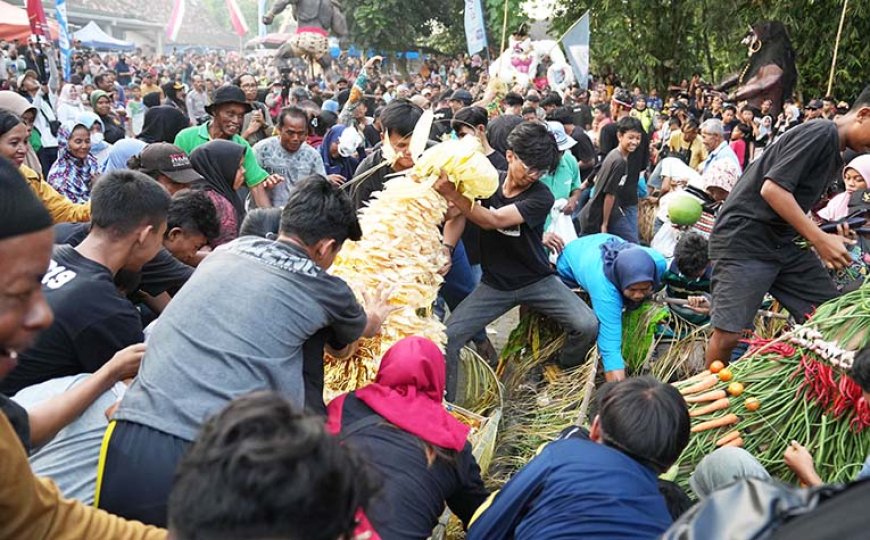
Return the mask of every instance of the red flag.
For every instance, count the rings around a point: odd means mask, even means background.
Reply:
[[[226,0],[227,7],[229,11],[231,23],[236,34],[241,37],[245,35],[248,31],[248,27],[243,14],[235,0]]]
[[[49,38],[49,30],[45,14],[41,0],[26,0],[26,10],[32,34]]]
[[[167,24],[166,32],[166,36],[169,41],[176,41],[186,11],[185,0],[176,0],[169,20]]]

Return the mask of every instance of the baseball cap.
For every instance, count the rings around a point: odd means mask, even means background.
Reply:
[[[464,89],[458,89],[454,91],[450,98],[451,101],[458,101],[462,102],[465,106],[471,105],[473,98],[470,92]]]
[[[848,203],[849,210],[855,210],[860,209],[865,211],[870,210],[870,190],[866,189],[857,190],[851,194]]]
[[[804,107],[807,109],[816,110],[821,109],[823,108],[823,104],[821,100],[817,99],[813,99]]]
[[[555,136],[559,151],[564,151],[569,149],[576,145],[577,141],[567,134],[563,125],[563,124],[557,121],[548,121],[547,124],[548,130]]]
[[[141,152],[139,157],[140,171],[160,172],[176,182],[186,184],[198,181],[203,178],[193,169],[187,154],[179,147],[169,143],[159,142],[148,144]]]
[[[36,72],[31,69],[27,69],[23,74],[18,77],[17,82],[17,86],[20,88],[24,80],[28,78],[32,78],[38,81],[38,76]]]

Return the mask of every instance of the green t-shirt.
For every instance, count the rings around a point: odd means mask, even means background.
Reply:
[[[42,148],[42,144],[41,137],[37,129],[32,129],[31,132],[29,141],[32,148],[33,148],[34,152],[38,152]]]
[[[556,200],[560,199],[568,199],[573,191],[579,188],[582,183],[578,163],[573,155],[568,151],[564,151],[556,170],[551,174],[541,177],[540,182],[548,186]],[[550,220],[549,215],[545,224],[545,231],[549,226]]]
[[[230,140],[245,147],[245,153],[243,165],[245,169],[245,181],[248,186],[252,187],[262,182],[269,174],[258,163],[255,155],[249,143],[236,133]],[[183,150],[189,155],[194,149],[209,142],[211,138],[208,131],[208,127],[210,123],[200,125],[187,128],[178,133],[175,139],[174,144]]]

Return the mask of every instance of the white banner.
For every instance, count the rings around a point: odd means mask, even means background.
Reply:
[[[57,0],[56,5],[56,17],[59,28],[59,47],[61,55],[61,60],[64,81],[69,81],[71,74],[71,58],[72,54],[70,34],[69,30],[66,4],[66,0]]]
[[[467,43],[468,52],[469,56],[487,48],[487,41],[483,9],[481,4],[481,0],[465,0],[464,24]]]

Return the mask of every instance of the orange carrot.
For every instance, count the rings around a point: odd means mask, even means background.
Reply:
[[[736,439],[740,438],[740,432],[737,430],[733,430],[722,437],[716,441],[716,446],[722,446]]]
[[[743,446],[743,440],[741,437],[737,437],[737,438],[729,442],[724,445],[726,447],[738,447],[742,448]]]
[[[711,420],[699,423],[691,428],[691,432],[694,433],[702,432],[708,430],[731,425],[737,423],[738,419],[737,415],[732,412],[721,417]]]
[[[700,381],[692,385],[679,390],[682,395],[694,394],[712,388],[719,380],[717,375],[710,375]]]
[[[685,401],[688,403],[698,403],[702,402],[715,401],[727,397],[727,394],[725,390],[715,390],[701,394],[685,397]]]
[[[711,374],[710,370],[705,370],[697,374],[684,380],[678,381],[671,383],[675,386],[683,385],[693,383],[705,378]]]
[[[728,397],[722,398],[715,401],[714,402],[704,406],[696,408],[690,411],[690,416],[695,417],[704,415],[727,408],[730,404]]]

